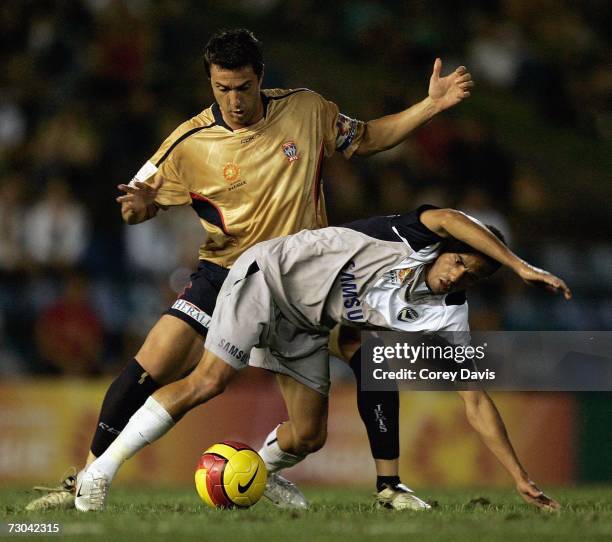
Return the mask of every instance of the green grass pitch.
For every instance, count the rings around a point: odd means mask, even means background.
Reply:
[[[419,491],[419,495],[436,504],[431,512],[398,512],[376,509],[373,505],[373,493],[365,489],[338,489],[304,488],[312,504],[311,511],[281,511],[264,500],[249,510],[214,510],[206,508],[192,488],[176,489],[141,489],[113,488],[106,512],[81,514],[73,510],[32,514],[24,512],[23,508],[32,496],[32,492],[14,489],[0,489],[0,521],[3,525],[2,539],[22,537],[6,536],[6,523],[23,522],[60,523],[63,531],[59,537],[31,536],[36,539],[107,540],[112,542],[129,541],[166,541],[177,542],[185,540],[216,541],[311,542],[348,540],[355,542],[365,540],[390,541],[520,541],[612,541],[612,487],[600,487],[559,489],[549,492],[563,504],[564,509],[559,513],[548,513],[529,507],[510,489],[439,490]]]

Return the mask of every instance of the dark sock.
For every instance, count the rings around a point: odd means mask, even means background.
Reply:
[[[377,476],[377,480],[376,485],[378,493],[386,486],[390,487],[394,487],[400,483],[400,479],[399,476]]]
[[[350,366],[354,373],[357,381],[357,405],[362,420],[366,428],[371,449],[372,455],[375,459],[395,459],[399,457],[399,395],[397,389],[390,391],[361,391],[361,349],[358,349],[350,361]]]
[[[137,361],[132,359],[110,386],[107,391],[102,405],[98,422],[91,446],[92,453],[98,458],[115,439],[124,428],[132,415],[144,404],[148,397],[158,389],[159,385],[154,381]]]

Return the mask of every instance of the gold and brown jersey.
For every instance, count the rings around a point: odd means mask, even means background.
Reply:
[[[229,268],[242,252],[257,242],[294,233],[303,229],[317,229],[327,225],[324,202],[321,190],[321,167],[323,158],[340,150],[348,159],[360,144],[365,125],[340,113],[336,105],[307,89],[291,90],[263,90],[264,118],[247,128],[232,130],[224,121],[217,103],[177,128],[136,175],[135,179],[152,181],[158,177],[164,180],[155,202],[162,208],[180,205],[191,205],[199,216],[207,235],[198,257]]]

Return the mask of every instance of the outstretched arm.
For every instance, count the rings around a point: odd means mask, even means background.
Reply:
[[[549,510],[555,510],[560,508],[559,503],[543,493],[529,477],[519,460],[512,446],[503,421],[495,405],[486,392],[482,390],[475,391],[458,391],[464,402],[466,415],[470,424],[478,433],[483,441],[512,477],[515,483],[517,491],[525,501],[537,507]]]
[[[452,237],[467,244],[504,265],[508,266],[528,284],[542,287],[554,293],[561,292],[568,301],[572,294],[563,280],[541,269],[535,267],[520,258],[515,254],[484,226],[478,221],[459,211],[451,209],[432,209],[423,212],[420,217],[422,223],[429,229],[442,237]]]
[[[416,129],[428,121],[438,113],[455,105],[464,99],[470,96],[470,90],[474,85],[472,79],[465,66],[461,66],[448,76],[441,78],[442,61],[438,57],[434,64],[427,97],[422,101],[399,113],[383,117],[367,122],[362,142],[356,150],[354,154],[366,156],[394,147],[403,141]]]

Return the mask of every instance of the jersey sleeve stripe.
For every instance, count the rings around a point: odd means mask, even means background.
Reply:
[[[317,220],[319,217],[319,202],[321,190],[321,183],[322,165],[324,157],[324,147],[323,142],[321,142],[314,182],[313,185],[313,196],[315,209],[315,213]]]
[[[158,169],[160,166],[167,158],[177,145],[187,138],[196,133],[204,129],[211,128],[217,124],[214,122],[208,125],[195,128],[190,130],[186,132],[182,135],[175,141],[172,144],[162,156],[156,163],[155,165]]]
[[[296,89],[288,92],[285,94],[278,96],[274,96],[266,95],[268,100],[280,100],[288,97],[294,94],[307,91],[308,92],[312,92],[310,89],[306,88],[299,88],[301,89]]]

